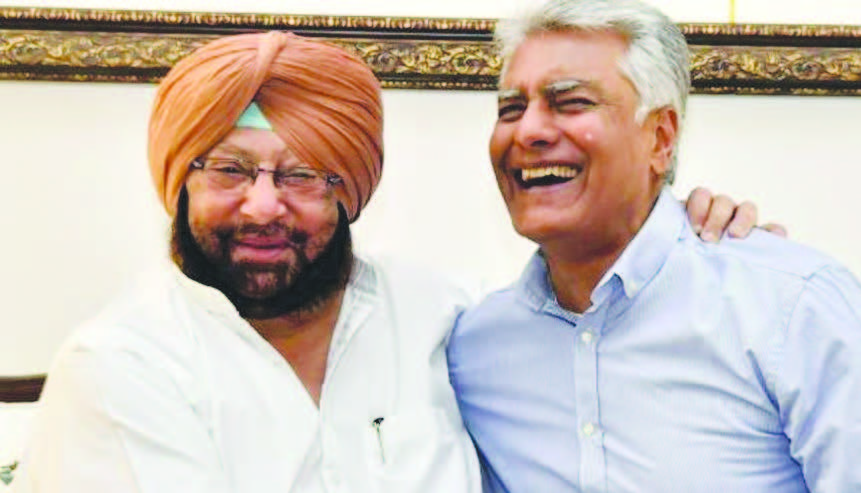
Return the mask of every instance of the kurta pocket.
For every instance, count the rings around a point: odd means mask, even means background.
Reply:
[[[441,492],[451,493],[470,492],[474,476],[471,443],[460,425],[459,417],[449,415],[441,408],[426,408],[384,417],[369,424],[366,438],[371,455],[371,476],[379,487],[379,491],[384,493]]]

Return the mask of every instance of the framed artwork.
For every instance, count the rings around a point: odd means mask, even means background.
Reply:
[[[494,19],[449,19],[283,15],[26,8],[0,8],[0,79],[15,80],[94,81],[149,83],[158,81],[174,63],[207,41],[222,35],[265,30],[288,30],[303,35],[323,38],[357,52],[373,69],[386,88],[453,90],[494,90],[501,65],[492,40]],[[693,92],[698,94],[817,95],[861,96],[861,26],[706,24],[682,24],[682,28],[691,47]]]

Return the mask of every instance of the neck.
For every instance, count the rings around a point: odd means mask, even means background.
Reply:
[[[632,220],[614,225],[596,225],[600,230],[593,239],[579,235],[542,243],[541,249],[547,264],[551,285],[561,307],[577,313],[584,313],[591,305],[591,295],[604,275],[609,271],[645,223],[658,199],[660,192],[658,188],[649,207],[643,208],[644,212],[632,215]]]
[[[597,258],[591,257],[586,259],[570,258],[566,256],[555,254],[551,251],[543,250],[553,290],[561,307],[577,313],[582,313],[591,306],[591,295],[603,276],[612,266],[621,254],[622,249],[611,255],[607,255]]]
[[[250,325],[285,358],[301,381],[315,404],[319,405],[324,380],[326,372],[329,348],[340,311],[345,290],[340,290],[313,310],[293,313],[267,319],[247,319]]]

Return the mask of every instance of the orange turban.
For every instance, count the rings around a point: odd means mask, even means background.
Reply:
[[[276,133],[301,160],[313,166],[338,174],[345,181],[338,189],[338,196],[353,221],[367,203],[380,180],[382,168],[382,107],[379,83],[367,65],[358,57],[330,44],[281,32],[268,32],[224,37],[205,45],[175,65],[158,87],[150,121],[148,151],[150,169],[158,193],[169,214],[175,216],[178,197],[192,160],[204,154],[232,130],[236,121],[252,101],[256,102]]]

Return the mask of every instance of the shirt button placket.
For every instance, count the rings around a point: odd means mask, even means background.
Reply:
[[[337,464],[334,459],[338,456],[337,443],[335,436],[335,431],[324,423],[321,424],[322,444],[322,470],[323,480],[327,491],[332,492],[340,491],[342,487],[342,478]]]
[[[594,336],[592,332],[588,330],[585,330],[581,333],[580,338],[581,342],[585,345],[591,345],[594,339]]]
[[[575,341],[576,346],[574,363],[576,392],[576,400],[581,461],[579,462],[581,490],[585,493],[604,491],[605,465],[603,443],[601,436],[599,410],[599,396],[597,384],[598,355],[597,347],[604,310],[600,309],[595,312],[586,314],[578,325],[578,335]]]

